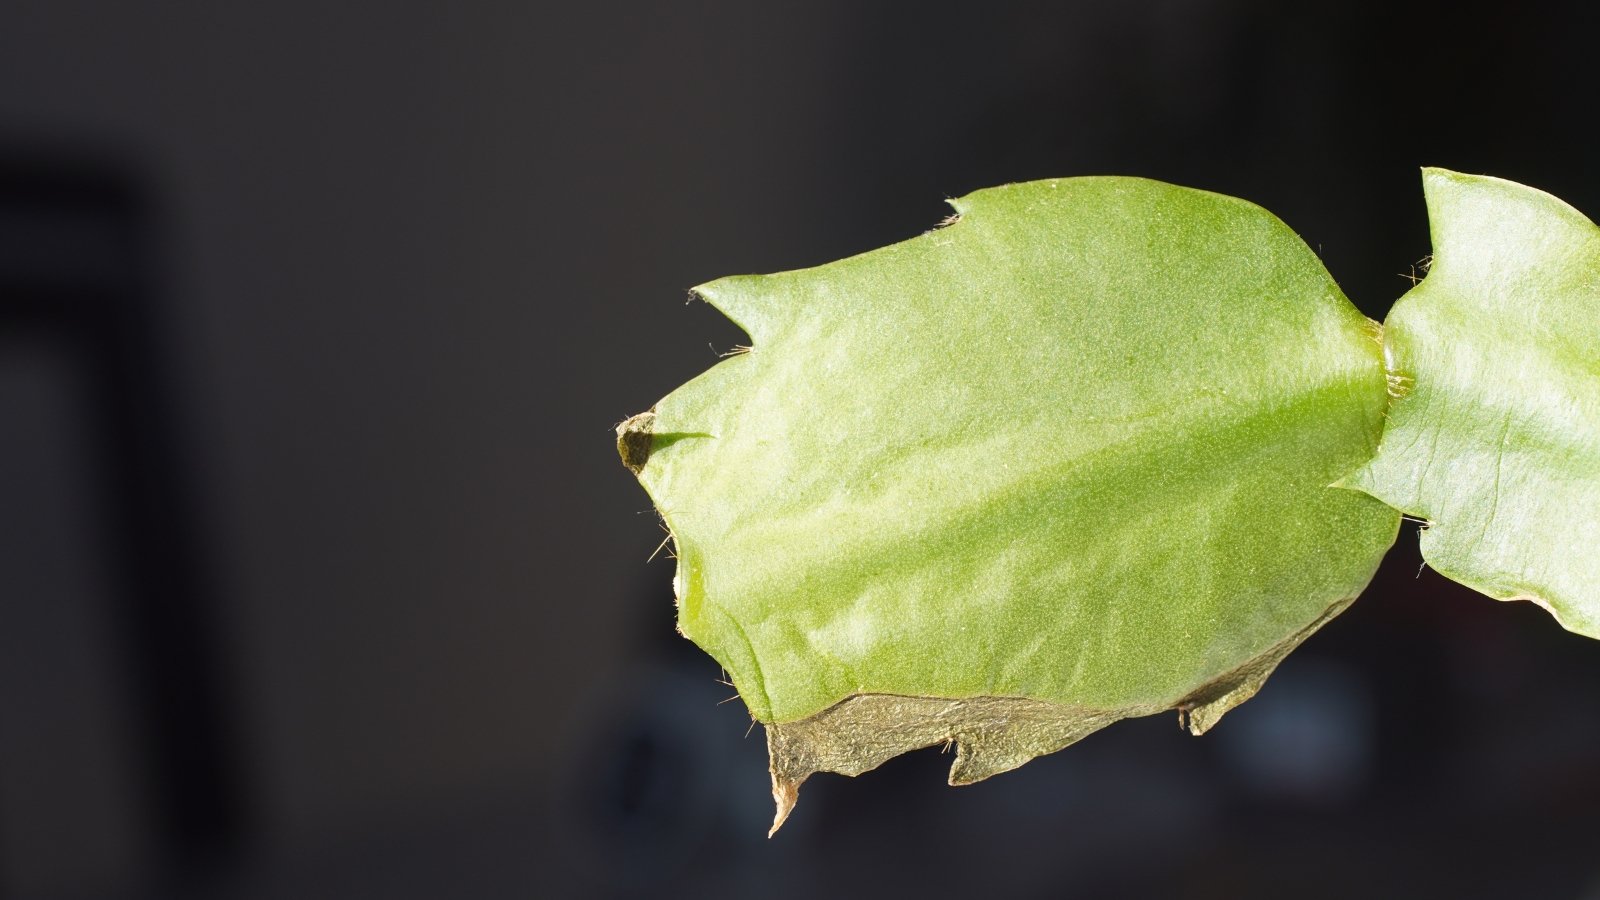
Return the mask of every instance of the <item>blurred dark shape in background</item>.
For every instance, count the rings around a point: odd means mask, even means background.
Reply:
[[[0,553],[6,585],[0,612],[3,740],[0,745],[4,853],[19,886],[98,880],[151,860],[190,863],[236,848],[242,795],[236,776],[218,633],[212,621],[215,590],[205,583],[206,540],[192,524],[193,486],[171,396],[176,379],[163,348],[153,268],[153,216],[134,174],[60,150],[0,156],[0,415],[6,438],[0,471]]]
[[[1363,599],[1289,660],[1261,694],[1200,741],[1165,717],[1125,723],[981,786],[948,790],[937,750],[909,755],[860,780],[814,778],[787,829],[770,843],[763,745],[712,661],[673,634],[669,561],[644,562],[662,536],[646,497],[612,455],[610,432],[744,338],[682,289],[719,275],[810,266],[920,233],[945,215],[941,199],[1005,181],[1086,174],[1140,174],[1246,197],[1276,212],[1307,239],[1364,312],[1380,317],[1429,248],[1417,167],[1432,164],[1513,178],[1596,213],[1594,10],[1577,2],[1499,9],[1410,2],[1305,6],[1270,2],[974,5],[868,3],[615,5],[312,3],[178,5],[24,0],[0,10],[0,898],[410,898],[764,896],[1600,897],[1599,645],[1564,633],[1529,605],[1494,604],[1423,569],[1408,531]]]

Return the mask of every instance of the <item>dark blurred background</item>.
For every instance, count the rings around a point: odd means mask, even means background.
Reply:
[[[992,782],[952,791],[937,751],[909,755],[862,779],[814,778],[787,829],[771,842],[763,742],[709,660],[674,634],[670,560],[645,561],[662,536],[646,497],[615,458],[610,427],[714,362],[743,335],[683,290],[720,274],[805,267],[918,234],[944,216],[943,198],[1001,182],[1083,174],[1139,174],[1247,197],[1297,228],[1367,314],[1381,317],[1428,248],[1419,165],[1513,177],[1598,212],[1593,4],[1179,2],[667,4],[11,2],[0,6],[0,898],[988,897],[1600,897],[1600,645],[1563,633],[1537,608],[1495,604],[1422,569],[1408,530],[1364,599],[1288,661],[1262,694],[1202,740],[1185,737],[1168,716],[1125,723]]]

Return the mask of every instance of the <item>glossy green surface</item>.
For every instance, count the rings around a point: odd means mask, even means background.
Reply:
[[[1442,573],[1498,599],[1533,599],[1550,609],[1567,629],[1600,638],[1600,229],[1573,208],[1546,193],[1511,182],[1432,169],[1423,174],[1435,249],[1427,278],[1397,303],[1385,324],[1385,349],[1395,376],[1396,398],[1375,459],[1348,482],[1429,523],[1421,535],[1424,558]]]
[[[639,475],[676,537],[681,631],[722,662],[754,715],[764,723],[800,720],[855,694],[1025,697],[1096,710],[1169,705],[1258,657],[1364,587],[1397,532],[1397,513],[1363,493],[1328,487],[1371,458],[1382,423],[1386,386],[1376,327],[1349,304],[1305,243],[1275,217],[1245,201],[1137,178],[1082,178],[995,187],[955,201],[959,222],[896,245],[807,271],[723,279],[698,290],[750,333],[753,350],[726,360],[660,402]]]

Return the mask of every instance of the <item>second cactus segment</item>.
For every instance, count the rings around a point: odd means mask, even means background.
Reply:
[[[1569,630],[1600,638],[1600,229],[1576,210],[1551,195],[1509,181],[1433,170],[1423,173],[1434,247],[1426,279],[1397,303],[1385,323],[1385,349],[1397,388],[1376,458],[1346,481],[1427,522],[1421,534],[1423,557],[1438,571],[1492,597],[1539,602]]]

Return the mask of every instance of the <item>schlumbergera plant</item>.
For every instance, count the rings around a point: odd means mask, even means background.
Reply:
[[[1441,573],[1497,599],[1531,599],[1573,632],[1600,638],[1600,229],[1556,197],[1507,181],[1431,169],[1423,174],[1433,242],[1432,266],[1381,325],[1359,314],[1298,235],[1267,211],[1238,199],[1131,177],[1076,178],[1007,185],[959,198],[947,226],[892,246],[809,270],[721,279],[694,290],[748,332],[750,345],[618,427],[618,450],[653,498],[676,546],[679,630],[718,660],[767,734],[778,828],[813,772],[861,773],[913,748],[955,744],[951,784],[973,783],[1059,749],[1119,719],[1173,710],[1195,735],[1254,694],[1281,659],[1358,597],[1396,537],[1402,513],[1422,519],[1422,554]]]

